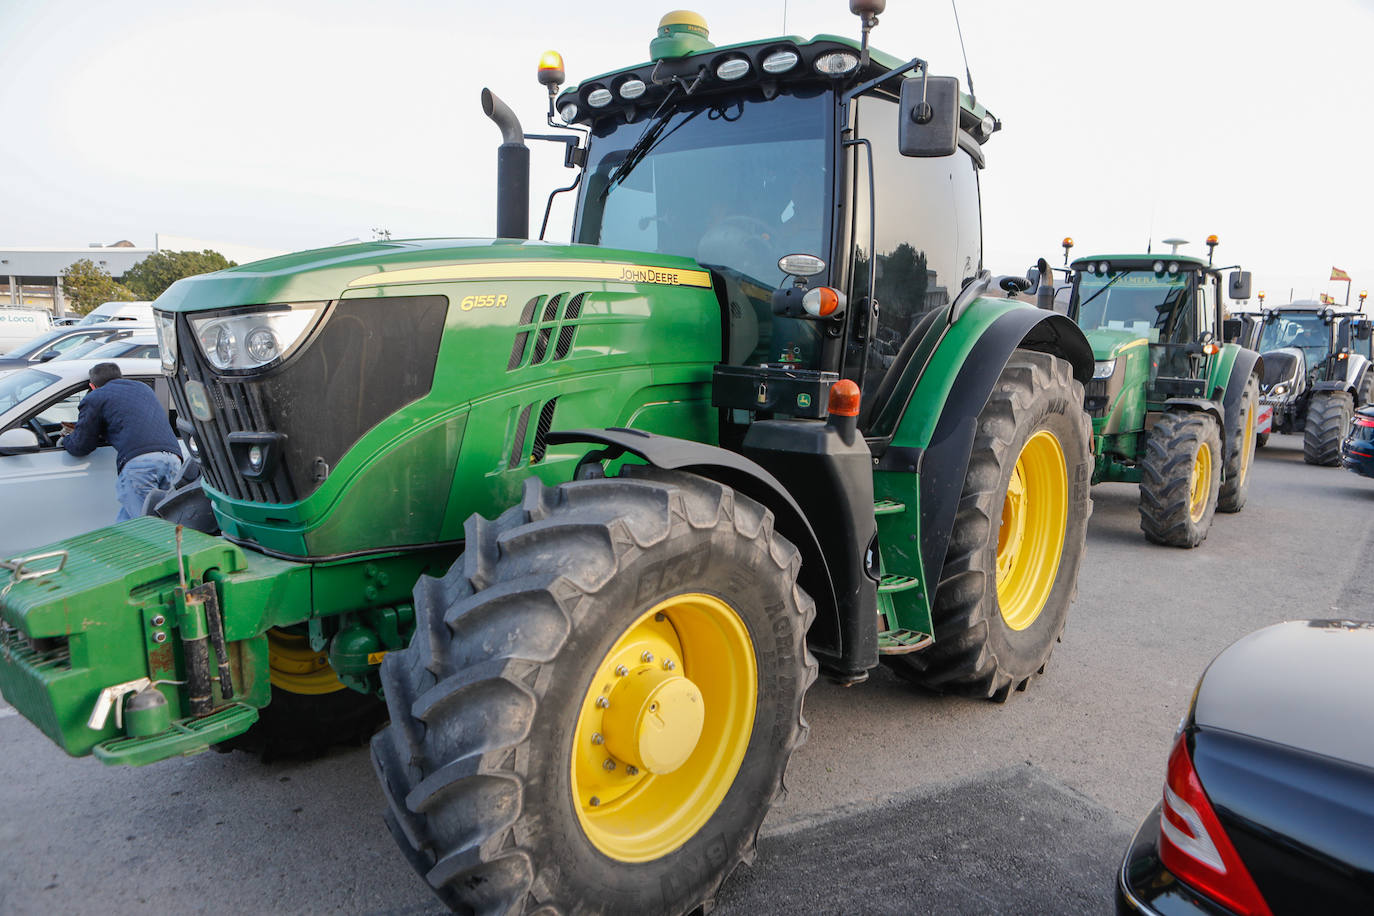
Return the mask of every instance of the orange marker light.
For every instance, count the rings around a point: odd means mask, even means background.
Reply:
[[[565,79],[565,72],[563,59],[558,52],[550,50],[543,53],[538,68],[538,80],[542,85],[554,87],[562,84]]]
[[[1062,246],[1066,249],[1071,249],[1074,245],[1074,240],[1070,237],[1065,237],[1062,242]]]
[[[1207,236],[1206,243],[1209,246],[1215,246],[1219,244],[1218,236],[1214,234]]]
[[[860,408],[860,389],[854,381],[848,379],[844,379],[835,383],[830,390],[828,402],[828,412],[837,416],[850,417],[857,416]]]
[[[1206,355],[1214,355],[1220,352],[1220,346],[1215,343],[1208,343],[1204,345],[1203,350]]]
[[[833,314],[838,306],[838,297],[835,291],[829,288],[821,288],[820,292],[819,315],[825,317]]]

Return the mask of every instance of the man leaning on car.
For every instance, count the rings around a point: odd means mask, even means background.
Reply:
[[[81,400],[76,424],[64,423],[62,444],[66,451],[76,457],[83,457],[104,443],[113,446],[116,452],[116,496],[120,504],[117,522],[141,515],[145,498],[155,488],[169,488],[182,464],[181,450],[170,425],[166,412],[149,386],[139,381],[123,378],[118,364],[106,362],[94,365],[89,372],[91,393]]]

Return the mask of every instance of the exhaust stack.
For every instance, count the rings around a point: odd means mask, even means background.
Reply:
[[[523,130],[518,119],[509,107],[488,89],[483,88],[481,95],[483,112],[501,128],[502,142],[498,149],[497,196],[497,215],[496,234],[498,238],[529,239],[529,148],[525,145]]]

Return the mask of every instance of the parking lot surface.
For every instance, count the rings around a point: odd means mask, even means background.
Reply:
[[[868,683],[847,689],[821,681],[807,697],[810,742],[792,759],[788,798],[767,817],[757,861],[727,882],[718,913],[879,912],[923,913],[1109,912],[1114,871],[1130,832],[1158,798],[1171,736],[1207,661],[1234,639],[1265,624],[1300,617],[1374,617],[1374,587],[1366,570],[1374,549],[1374,483],[1340,469],[1305,466],[1299,437],[1276,436],[1257,455],[1248,506],[1238,515],[1218,515],[1207,541],[1194,551],[1151,546],[1139,534],[1135,487],[1118,484],[1097,487],[1077,600],[1046,674],[1004,705],[930,695],[879,671]],[[32,726],[0,703],[0,849],[0,913],[284,912],[301,913],[430,913],[441,909],[395,848],[379,817],[382,801],[364,748],[340,750],[319,760],[262,765],[247,755],[210,753],[140,769],[107,769],[91,759],[69,760]]]

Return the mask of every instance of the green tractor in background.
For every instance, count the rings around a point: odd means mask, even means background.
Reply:
[[[694,13],[664,16],[648,60],[563,89],[561,60],[545,62],[551,125],[578,177],[572,245],[528,241],[528,147],[516,116],[484,90],[483,109],[500,126],[497,239],[385,241],[293,254],[175,283],[155,304],[180,429],[195,444],[220,537],[144,517],[12,559],[0,606],[0,691],[68,753],[134,766],[234,742],[270,753],[286,742],[347,738],[376,721],[382,696],[391,724],[371,741],[390,828],[407,859],[448,906],[483,911],[602,909],[680,914],[710,902],[730,870],[749,857],[792,752],[806,737],[802,700],[819,669],[841,683],[859,683],[882,661],[929,688],[1002,700],[1043,671],[1074,596],[1090,505],[1091,427],[1082,407],[1093,351],[1072,321],[1023,297],[1052,293],[1052,283],[983,271],[978,176],[997,120],[949,78],[867,48],[878,2],[858,3],[865,39],[781,37],[715,48]]]
[[[1100,255],[1073,260],[1069,315],[1085,331],[1097,363],[1084,402],[1093,422],[1095,462],[1092,482],[1117,481],[1140,483],[1140,525],[1148,541],[1165,545],[1194,548],[1207,536],[1215,511],[1239,512],[1246,501],[1253,452],[1262,361],[1256,352],[1218,337],[1223,326],[1222,269],[1211,266],[1216,237],[1210,236],[1207,261],[1177,253],[1182,240],[1168,239],[1172,254]],[[1236,270],[1228,278],[1231,299],[1249,298],[1250,273]]]

